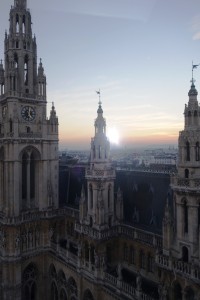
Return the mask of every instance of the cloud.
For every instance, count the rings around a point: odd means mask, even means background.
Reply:
[[[148,20],[157,1],[158,0],[117,0],[119,1],[113,0],[103,0],[99,1],[95,0],[72,0],[74,1],[68,0],[60,0],[61,2],[59,6],[57,4],[54,0],[48,0],[48,11],[55,11],[75,14],[92,16],[94,17],[113,18],[131,20],[136,20],[146,22]],[[41,3],[39,0],[35,0],[36,2],[35,7],[41,7]],[[42,8],[45,9],[45,6]]]
[[[192,23],[192,31],[194,32],[193,36],[193,40],[199,40],[200,38],[200,15],[197,15],[193,18]]]

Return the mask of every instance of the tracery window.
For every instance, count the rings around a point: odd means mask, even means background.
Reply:
[[[36,285],[38,274],[38,270],[32,263],[28,265],[24,271],[22,277],[23,288],[22,289],[22,299],[25,300],[36,300],[37,298],[37,283]]]
[[[188,233],[188,209],[187,202],[185,199],[183,202],[183,215],[184,225],[183,223],[184,229],[184,233]]]
[[[33,148],[27,148],[23,151],[21,160],[22,162],[22,183],[21,187],[22,197],[22,208],[23,210],[37,207],[37,205],[36,192],[38,188],[38,163],[40,156],[38,152]]]
[[[190,161],[190,143],[188,142],[186,142],[186,161]]]
[[[200,151],[199,142],[196,143],[195,151],[196,161],[199,161],[200,159]]]

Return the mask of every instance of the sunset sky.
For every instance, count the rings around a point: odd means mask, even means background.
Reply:
[[[95,91],[100,89],[103,109],[107,124],[107,128],[114,128],[119,134],[120,147],[127,147],[177,144],[178,132],[183,129],[183,115],[184,105],[188,100],[188,91],[190,87],[192,61],[196,64],[200,63],[200,0],[68,0],[27,0],[31,12],[33,25],[32,29],[36,36],[38,49],[38,61],[41,56],[47,77],[48,111],[53,100],[59,119],[59,127],[60,148],[75,149],[89,149],[91,138],[94,134],[94,124],[98,103],[98,96]],[[0,58],[4,58],[3,53],[5,29],[9,28],[8,22],[10,6],[14,4],[14,0],[0,0]],[[200,91],[200,67],[195,70],[196,88]]]

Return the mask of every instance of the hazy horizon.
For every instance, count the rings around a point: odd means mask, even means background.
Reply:
[[[53,101],[59,120],[59,133],[60,147],[65,147],[72,149],[89,148],[91,139],[94,135],[94,120],[97,114],[98,100],[97,90],[101,90],[102,105],[108,128],[115,129],[119,136],[119,147],[129,147],[153,144],[177,144],[179,131],[183,129],[184,120],[183,113],[185,104],[188,100],[188,94],[192,72],[192,60],[194,64],[200,63],[200,2],[196,0],[191,3],[186,0],[85,0],[57,0],[29,1],[27,3],[32,15],[32,30],[36,37],[37,42],[38,62],[41,56],[47,80],[48,114]],[[3,58],[5,29],[9,30],[9,14],[10,6],[14,4],[14,0],[2,0],[0,14],[1,23],[0,32],[0,59]],[[197,91],[199,88],[200,67],[194,70]]]

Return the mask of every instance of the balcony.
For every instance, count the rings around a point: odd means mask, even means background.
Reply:
[[[26,222],[34,221],[42,219],[57,217],[63,217],[68,216],[74,218],[78,220],[79,216],[79,211],[76,209],[71,208],[67,207],[68,208],[54,209],[49,209],[44,211],[40,211],[37,209],[32,210],[34,211],[27,211],[22,212],[19,216],[8,217],[3,214],[0,215],[0,222],[3,224],[16,225],[21,223]]]
[[[128,237],[128,238],[137,240],[147,245],[157,248],[161,249],[162,247],[162,237],[159,235],[149,232],[133,227],[129,225],[120,225],[104,230],[98,230],[87,225],[83,225],[77,222],[75,224],[75,231],[79,232],[80,234],[84,234],[96,240],[106,240],[106,239],[122,235]]]
[[[178,176],[172,176],[171,179],[171,185],[173,188],[173,189],[181,191],[189,191],[189,190],[193,191],[199,189],[200,191],[200,178],[182,178]]]
[[[170,257],[163,255],[156,255],[156,264],[160,267],[167,270],[172,271],[186,278],[190,278],[190,279],[199,284],[200,282],[200,267],[191,263],[189,263],[179,260],[175,258]]]
[[[86,169],[86,178],[88,179],[92,178],[90,179],[102,179],[106,178],[115,179],[116,176],[115,171],[114,169],[101,169],[103,170],[99,169],[100,170],[94,169]]]
[[[30,138],[32,139],[35,138],[33,139],[42,138],[42,134],[40,133],[34,133],[30,132],[32,133],[19,133],[19,137],[22,138],[24,138],[29,139]]]

